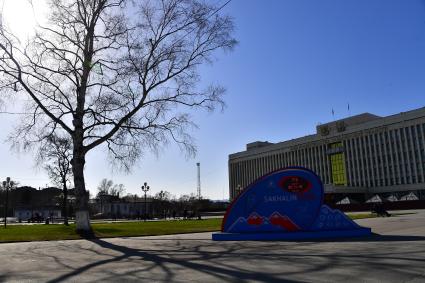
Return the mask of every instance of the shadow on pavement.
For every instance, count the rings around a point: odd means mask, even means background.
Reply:
[[[90,260],[77,268],[66,266],[69,272],[49,281],[50,283],[76,280],[78,276],[101,272],[106,277],[97,281],[143,281],[153,280],[157,282],[168,282],[180,280],[183,272],[183,278],[204,278],[219,282],[245,282],[249,281],[264,282],[304,282],[284,279],[291,277],[309,278],[310,274],[314,274],[326,272],[336,267],[346,268],[347,264],[356,272],[371,272],[371,270],[380,270],[380,272],[396,272],[405,276],[412,276],[422,270],[423,255],[425,251],[420,249],[395,251],[389,246],[398,246],[396,242],[417,241],[425,241],[425,236],[373,235],[369,237],[312,241],[295,246],[292,241],[285,245],[280,245],[278,251],[274,242],[257,242],[256,244],[236,242],[226,244],[204,239],[175,238],[171,237],[156,239],[149,239],[153,244],[146,249],[137,249],[137,241],[145,241],[141,238],[127,239],[126,245],[118,244],[102,239],[86,239],[94,245],[89,246],[73,247],[73,252],[78,253],[95,254],[103,259]],[[323,242],[327,243],[350,242],[395,242],[386,244],[388,248],[382,249],[383,245],[361,245],[355,252],[345,249],[343,244],[340,250],[332,251],[317,248]],[[269,272],[265,269],[243,264],[244,262],[259,262],[277,265],[290,266],[277,272]],[[128,265],[133,267],[124,272],[114,271],[114,264]],[[62,258],[54,258],[57,263],[64,265]],[[191,245],[186,245],[187,241],[196,241]],[[235,264],[235,257],[241,264]],[[270,249],[270,253],[263,252]],[[161,242],[155,246],[156,241]]]
[[[181,254],[191,254],[195,253],[196,258],[174,258],[175,251],[146,251],[119,245],[100,239],[89,239],[87,240],[103,248],[120,253],[120,255],[87,264],[59,277],[48,281],[50,283],[63,282],[90,270],[90,269],[111,263],[123,261],[136,258],[146,265],[153,264],[154,267],[160,267],[166,275],[163,280],[158,278],[154,281],[172,282],[175,276],[167,265],[173,264],[185,269],[188,273],[193,272],[201,272],[214,277],[217,282],[244,282],[253,280],[261,282],[277,282],[298,283],[303,281],[286,280],[265,272],[251,271],[241,268],[236,268],[220,264],[219,261],[213,264],[207,264],[200,262],[194,262],[206,260],[210,263],[211,260],[220,258],[222,254],[217,252],[209,252],[201,251],[199,246],[189,250],[180,250]],[[153,267],[137,270],[134,272],[149,272]],[[110,277],[109,280],[113,281],[121,279],[118,275],[117,278]],[[133,273],[133,277],[138,278]],[[126,276],[131,275],[127,272]],[[227,251],[232,253],[232,250]]]
[[[287,241],[290,242],[387,242],[410,241],[425,241],[425,236],[420,236],[398,235],[385,235],[373,234],[370,236],[365,237],[347,238],[335,238],[312,240],[301,240]]]

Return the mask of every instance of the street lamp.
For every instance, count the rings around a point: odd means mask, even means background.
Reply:
[[[6,191],[5,205],[4,214],[4,228],[6,228],[7,224],[7,220],[8,202],[8,193],[10,188],[13,187],[14,183],[14,182],[10,180],[10,177],[7,177],[5,182],[4,180],[3,183],[3,187]]]
[[[145,214],[144,221],[146,221],[147,215],[147,200],[146,195],[150,188],[147,184],[147,182],[144,182],[144,184],[141,188],[144,193],[145,207]]]

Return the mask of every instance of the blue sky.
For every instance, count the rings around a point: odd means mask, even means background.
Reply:
[[[233,0],[222,11],[234,17],[236,28],[235,36],[240,43],[232,53],[216,53],[217,62],[201,67],[202,84],[219,83],[227,88],[226,102],[228,106],[223,113],[195,113],[193,117],[201,129],[192,132],[198,146],[197,158],[187,160],[175,145],[170,145],[158,157],[148,153],[129,176],[111,169],[101,148],[88,156],[86,178],[87,184],[92,193],[102,178],[110,178],[115,182],[124,184],[128,193],[141,193],[140,187],[146,180],[151,186],[153,193],[165,190],[177,195],[196,192],[196,162],[201,162],[201,179],[203,195],[215,199],[228,198],[228,155],[245,149],[246,143],[258,140],[277,142],[314,133],[316,125],[333,120],[331,109],[335,110],[335,120],[349,115],[346,104],[350,104],[351,115],[368,112],[383,116],[425,106],[425,1],[415,0],[335,0],[331,1],[301,0]],[[10,176],[24,185],[44,186],[50,183],[43,172],[33,170],[33,162],[30,155],[10,153],[8,143],[0,146],[0,153],[4,161],[0,165],[1,177]],[[0,138],[4,140],[11,127],[10,122],[14,117],[2,117]]]

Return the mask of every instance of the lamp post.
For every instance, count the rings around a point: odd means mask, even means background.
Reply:
[[[14,182],[10,180],[10,177],[7,177],[5,182],[4,180],[3,183],[3,187],[6,191],[5,205],[4,214],[4,228],[6,229],[7,224],[7,220],[8,202],[8,194],[9,190],[14,184]]]
[[[144,221],[146,221],[147,215],[147,195],[146,195],[150,188],[147,184],[147,182],[144,182],[144,184],[141,188],[144,193],[145,209],[145,214]]]

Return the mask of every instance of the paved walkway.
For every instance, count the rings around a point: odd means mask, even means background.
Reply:
[[[417,213],[388,218],[365,219],[357,221],[362,225],[372,227],[374,232],[382,235],[359,239],[334,240],[315,242],[311,241],[299,242],[211,242],[211,233],[204,233],[169,236],[62,241],[0,244],[0,282],[174,282],[345,282],[425,282],[425,210]]]

